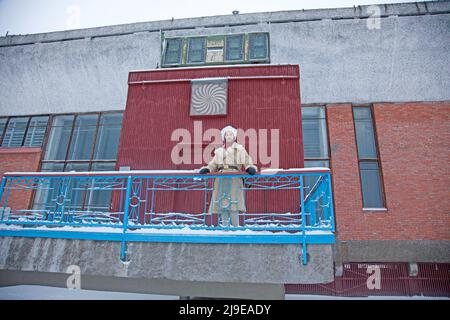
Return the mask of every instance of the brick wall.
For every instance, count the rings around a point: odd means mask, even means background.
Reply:
[[[41,148],[0,148],[0,177],[3,177],[3,172],[22,171],[38,171],[41,154]],[[15,210],[20,209],[28,209],[32,197],[31,191],[25,191],[21,190],[16,193],[13,189],[9,196],[7,206]]]
[[[392,103],[374,104],[374,113],[386,198],[387,212],[362,211],[362,201],[351,104],[339,104],[327,105],[328,126],[329,130],[337,229],[340,240],[450,240],[450,196],[449,192],[450,178],[449,154],[450,146],[450,103]]]

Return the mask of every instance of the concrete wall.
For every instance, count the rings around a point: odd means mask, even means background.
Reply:
[[[347,241],[338,241],[335,247],[335,263],[337,266],[347,262],[371,262],[375,263],[382,262],[416,262],[439,263],[450,263],[450,240],[351,240]]]
[[[433,101],[450,100],[450,75],[447,71],[450,58],[450,0],[436,3],[414,3],[379,6],[381,17],[380,29],[369,29],[367,17],[371,14],[367,6],[352,8],[278,12],[220,16],[140,23],[115,26],[31,35],[1,37],[0,45],[0,115],[16,115],[113,110],[124,110],[127,92],[127,75],[130,70],[155,68],[160,60],[160,31],[165,32],[166,36],[177,35],[212,34],[259,31],[270,31],[271,55],[271,64],[287,63],[300,65],[302,103]]]

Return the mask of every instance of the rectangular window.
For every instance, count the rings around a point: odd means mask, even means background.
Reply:
[[[42,167],[44,170],[52,163],[63,163],[62,171],[90,171],[99,166],[101,163],[107,166],[115,165],[117,157],[118,147],[122,123],[123,113],[119,112],[112,113],[69,115],[54,116],[48,140],[46,144]]]
[[[67,151],[69,143],[73,125],[74,115],[64,115],[60,116],[55,116],[53,119],[52,125],[49,136],[46,146],[44,154],[44,160],[65,160],[67,155]]]
[[[166,39],[166,48],[164,58],[164,65],[174,65],[181,64],[182,46],[182,39]]]
[[[205,62],[206,50],[206,38],[190,38],[188,42],[188,46],[187,63],[200,63]]]
[[[16,118],[10,118],[2,141],[2,147],[21,147],[23,144],[25,134],[29,120],[29,117],[18,117]]]
[[[32,117],[29,124],[26,135],[24,146],[29,147],[38,147],[42,146],[47,128],[49,116],[38,116],[36,117]]]
[[[98,115],[80,115],[76,118],[74,127],[68,156],[68,160],[87,160],[91,159],[94,140],[96,132],[97,127]]]
[[[41,167],[41,171],[49,172],[92,171],[114,171],[116,163],[123,113],[119,112],[108,112],[96,114],[62,115],[53,117],[49,135],[46,143],[43,161]],[[107,211],[110,206],[112,191],[102,190],[95,190],[95,184],[87,187],[79,181],[71,187],[81,191],[76,192],[75,210],[92,210]],[[50,202],[51,193],[39,190],[34,195],[34,208],[43,208]]]
[[[325,111],[325,107],[317,106],[319,107],[302,107],[302,127],[305,159],[318,160],[329,160],[328,144]]]
[[[106,160],[115,160],[117,156],[123,114],[119,113],[114,113],[112,114],[103,114],[100,119],[99,129],[98,130],[93,160],[103,159]]]
[[[362,190],[363,204],[363,208],[385,208],[384,194],[380,166],[375,134],[371,107],[353,107],[353,112],[358,155],[361,186]]]
[[[243,60],[243,48],[244,48],[243,44],[244,36],[242,35],[231,35],[233,36],[228,36],[226,37],[225,48],[226,55],[225,56],[227,61],[239,61]]]
[[[249,59],[252,60],[263,60],[268,59],[268,35],[264,33],[260,33],[262,34],[249,34],[249,45],[250,49],[249,54]]]

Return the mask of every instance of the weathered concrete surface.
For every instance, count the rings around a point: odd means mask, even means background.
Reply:
[[[347,241],[338,241],[336,247],[335,260],[336,264],[340,264],[344,262],[418,262],[441,263],[450,263],[450,241],[440,240],[402,240],[394,241],[380,240],[362,241],[351,240]]]
[[[147,243],[139,242],[129,244],[128,253],[129,263],[124,263],[119,260],[121,246],[119,242],[41,238],[1,237],[0,242],[0,270],[15,270],[65,273],[70,265],[79,265],[81,274],[103,276],[190,281],[234,283],[282,284],[287,283],[325,283],[333,281],[333,261],[331,245],[308,245],[309,262],[305,267],[300,260],[300,245],[217,244],[165,243]]]
[[[299,64],[301,68],[301,87],[302,103],[331,103],[346,102],[359,103],[372,102],[437,101],[450,100],[450,74],[447,70],[450,59],[450,1],[437,2],[378,5],[381,16],[379,29],[370,29],[367,17],[372,14],[368,6],[338,9],[274,12],[150,22],[31,35],[0,37],[0,115],[22,115],[113,110],[125,109],[128,71],[139,69],[154,69],[160,61],[160,48],[161,30],[167,36],[175,35],[218,34],[259,31],[268,31],[270,35],[271,64]]]
[[[285,289],[283,284],[234,283],[191,281],[181,281],[166,279],[157,279],[131,278],[108,276],[95,276],[82,274],[80,278],[80,289],[92,290],[154,294],[171,295],[176,295],[182,297],[232,298],[237,299],[279,300],[285,298]],[[71,275],[67,273],[22,271],[12,270],[0,270],[0,287],[4,286],[27,285],[37,285],[54,287],[67,288],[67,281]]]

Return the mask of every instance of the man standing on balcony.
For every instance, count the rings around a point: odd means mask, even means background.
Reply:
[[[236,142],[237,136],[237,130],[231,126],[227,126],[221,130],[221,134],[223,145],[214,151],[214,157],[207,166],[203,167],[199,170],[199,174],[205,174],[211,172],[239,172],[243,169],[248,173],[252,175],[256,173],[257,168],[253,163],[252,159],[243,146]],[[209,209],[209,214],[219,214],[222,226],[230,226],[230,218],[232,226],[239,226],[238,211],[245,212],[246,210],[242,178],[216,178],[214,184],[214,189]]]

